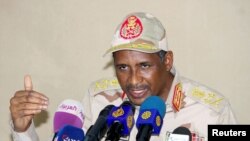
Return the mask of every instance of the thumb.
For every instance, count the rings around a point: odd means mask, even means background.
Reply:
[[[24,80],[24,86],[25,90],[30,91],[34,88],[33,87],[31,77],[30,75],[25,75]]]

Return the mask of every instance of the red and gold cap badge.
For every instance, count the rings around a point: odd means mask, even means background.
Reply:
[[[143,28],[141,21],[135,16],[131,16],[127,18],[123,23],[120,30],[120,36],[125,39],[132,39],[137,37],[141,35]]]

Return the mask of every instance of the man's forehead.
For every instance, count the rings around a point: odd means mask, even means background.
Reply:
[[[148,62],[149,60],[153,60],[157,58],[159,58],[157,54],[158,53],[146,53],[138,51],[130,50],[119,50],[121,51],[117,51],[113,53],[113,57],[115,61],[127,61],[131,60],[134,61],[136,60],[142,62]]]
[[[119,54],[119,56],[122,55],[142,55],[149,56],[157,54],[158,53],[147,53],[135,50],[120,50],[112,53],[114,54],[112,55]]]

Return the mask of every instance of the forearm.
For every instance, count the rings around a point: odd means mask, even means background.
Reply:
[[[11,132],[13,140],[14,141],[39,141],[39,139],[37,133],[36,133],[33,121],[32,122],[29,128],[24,132],[18,132],[14,131],[13,124],[12,120],[10,124],[11,126]]]

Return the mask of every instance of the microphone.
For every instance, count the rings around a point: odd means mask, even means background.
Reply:
[[[108,117],[107,122],[109,127],[110,127],[107,133],[106,141],[117,141],[119,140],[121,136],[128,136],[134,124],[134,117],[135,109],[134,105],[130,102],[129,101],[125,101],[118,107],[114,107],[111,111]]]
[[[143,102],[140,108],[139,115],[136,122],[136,125],[138,129],[138,132],[136,138],[137,141],[149,141],[151,136],[151,134],[158,135],[160,134],[160,131],[163,123],[163,119],[165,115],[166,110],[166,106],[165,103],[160,97],[156,96],[150,96]]]
[[[176,140],[181,141],[192,141],[192,135],[189,129],[185,127],[179,126],[181,127],[176,128],[169,137],[168,141],[178,141]]]
[[[82,129],[80,128],[78,128],[74,126],[69,125],[65,125],[63,128],[58,131],[58,134],[55,140],[56,141],[83,141],[84,139],[84,133]]]
[[[83,111],[83,107],[81,103],[75,100],[68,99],[63,101],[59,104],[59,105],[56,112],[55,111],[54,119],[54,123],[53,121],[54,127],[54,135],[53,140],[57,137],[58,131],[64,127],[65,125],[69,125],[73,126],[77,128],[81,128],[83,127],[84,117]]]
[[[87,132],[85,136],[85,137],[84,141],[98,141],[102,139],[108,129],[107,122],[107,118],[110,112],[114,106],[115,105],[109,105],[107,106],[100,112],[97,120],[96,120],[95,124],[90,127]]]

